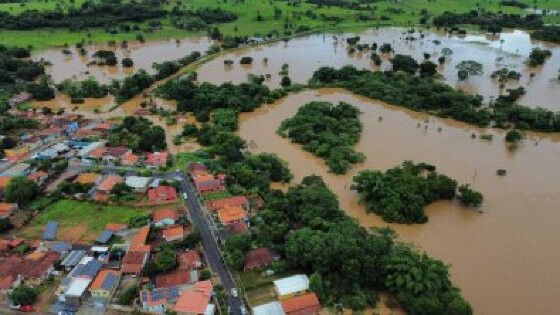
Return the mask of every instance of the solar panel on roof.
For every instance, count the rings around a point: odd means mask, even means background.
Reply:
[[[172,287],[168,289],[168,300],[177,300],[180,294],[179,295],[179,291],[177,287]]]
[[[111,290],[109,289],[113,288],[118,279],[117,275],[116,275],[112,273],[108,273],[101,286],[104,289]]]
[[[84,265],[79,275],[88,276],[93,278],[98,273],[102,266],[101,262],[97,260],[91,260]]]
[[[67,255],[61,264],[64,266],[72,266],[77,265],[82,258],[86,253],[86,251],[82,250],[73,250]]]
[[[97,244],[98,243],[104,244],[107,243],[112,236],[113,234],[113,232],[109,230],[103,230],[101,234],[96,240]]]
[[[144,291],[143,292],[142,290],[141,295],[142,302],[146,302],[148,298],[148,292]]]
[[[45,229],[45,230],[43,234],[43,239],[48,240],[53,240],[55,239],[58,226],[58,222],[56,221],[50,221],[46,224]]]
[[[70,243],[66,242],[64,242],[60,241],[53,244],[52,249],[53,251],[62,252],[69,250],[71,247]]]

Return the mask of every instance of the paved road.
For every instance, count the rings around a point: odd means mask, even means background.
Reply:
[[[209,264],[213,271],[217,273],[220,278],[224,288],[229,295],[231,289],[236,287],[235,283],[226,267],[220,250],[213,236],[207,221],[206,220],[202,209],[198,201],[196,192],[193,185],[185,174],[181,172],[181,189],[182,193],[187,193],[187,204],[190,211],[190,215],[193,222],[198,228],[200,232],[205,253]],[[231,294],[228,299],[228,303],[230,314],[241,314],[241,306],[245,307],[241,297],[234,298]]]

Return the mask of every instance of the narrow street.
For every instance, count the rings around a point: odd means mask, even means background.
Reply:
[[[235,283],[224,262],[222,254],[213,236],[200,204],[199,204],[195,190],[188,177],[181,171],[181,192],[187,194],[187,203],[191,218],[193,222],[199,230],[207,260],[212,270],[217,273],[220,278],[225,291],[228,297],[229,314],[242,314],[241,307],[245,308],[243,301],[240,297],[234,298],[230,293],[232,288],[236,288]]]

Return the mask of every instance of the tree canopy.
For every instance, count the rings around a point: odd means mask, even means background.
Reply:
[[[356,190],[369,211],[380,215],[385,221],[403,223],[425,223],[428,219],[423,210],[426,206],[435,201],[455,198],[457,190],[457,182],[447,176],[435,172],[435,167],[424,163],[416,164],[406,160],[402,165],[390,169],[385,172],[368,170],[359,172],[353,179],[352,189]],[[477,206],[483,201],[481,199]]]
[[[283,121],[277,131],[281,136],[290,138],[294,142],[302,144],[304,149],[324,159],[332,172],[339,174],[346,173],[352,164],[358,163],[364,161],[364,155],[353,150],[352,146],[359,141],[362,129],[362,125],[358,117],[360,113],[357,108],[347,103],[342,102],[336,105],[326,102],[310,102],[299,108],[296,115]]]

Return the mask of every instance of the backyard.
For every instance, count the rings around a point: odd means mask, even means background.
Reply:
[[[69,200],[63,199],[49,206],[39,214],[36,218],[31,221],[29,225],[17,233],[20,236],[27,238],[36,238],[41,237],[43,229],[46,223],[51,220],[58,221],[59,225],[57,236],[57,240],[64,240],[76,242],[81,242],[95,240],[107,223],[128,223],[129,218],[140,215],[147,214],[148,210],[140,208],[133,208],[121,206],[103,205],[87,202]]]

